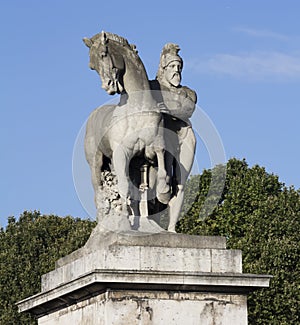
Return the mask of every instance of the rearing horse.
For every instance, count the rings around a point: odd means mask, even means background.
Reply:
[[[170,187],[167,180],[164,158],[164,138],[160,127],[162,119],[162,115],[151,93],[147,74],[134,46],[129,44],[126,39],[112,33],[102,32],[90,38],[84,38],[84,43],[90,48],[90,68],[97,71],[102,81],[102,87],[111,95],[117,93],[121,94],[120,104],[116,105],[108,105],[97,108],[89,117],[86,128],[85,145],[85,154],[90,167],[95,196],[100,189],[101,181],[101,171],[105,164],[105,157],[109,158],[112,163],[118,182],[118,191],[124,203],[124,207],[129,204],[132,198],[131,182],[129,176],[129,161],[138,154],[144,154],[145,158],[153,161],[156,155],[158,167],[156,185],[157,199],[166,205],[170,199]]]

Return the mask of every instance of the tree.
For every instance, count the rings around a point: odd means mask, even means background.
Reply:
[[[233,249],[241,249],[243,254],[243,272],[247,273],[270,274],[274,276],[270,284],[270,288],[257,291],[249,296],[249,324],[269,324],[280,325],[300,323],[300,269],[299,265],[300,241],[299,225],[300,217],[300,192],[291,187],[287,188],[279,181],[277,176],[267,173],[264,168],[257,166],[249,168],[245,160],[232,159],[227,163],[225,186],[221,197],[215,195],[216,191],[209,189],[211,179],[213,174],[218,174],[221,181],[223,173],[222,166],[218,166],[214,169],[204,171],[202,175],[193,176],[189,182],[193,191],[197,190],[197,199],[188,212],[180,221],[177,227],[177,231],[197,235],[218,235],[227,237],[227,247]],[[208,217],[203,210],[205,200],[213,203],[215,207],[213,211]],[[206,198],[209,192],[211,197]]]
[[[54,269],[56,260],[83,246],[88,238],[95,223],[88,220],[81,220],[78,218],[66,217],[62,218],[54,215],[41,215],[38,211],[30,212],[25,211],[20,217],[18,221],[13,217],[9,217],[6,229],[0,229],[0,324],[12,324],[16,325],[21,324],[36,324],[37,322],[27,313],[19,314],[15,305],[16,302],[41,291],[40,285],[41,275]]]

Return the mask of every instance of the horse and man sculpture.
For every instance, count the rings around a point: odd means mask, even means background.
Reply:
[[[91,113],[86,126],[85,147],[86,158],[90,167],[95,195],[95,201],[98,213],[98,223],[106,214],[110,218],[116,215],[129,220],[131,229],[143,231],[149,231],[141,226],[145,220],[150,220],[152,216],[160,216],[164,211],[168,212],[168,231],[175,232],[176,223],[180,217],[184,193],[184,187],[193,163],[196,141],[189,119],[194,111],[196,102],[196,93],[189,88],[181,85],[182,58],[178,55],[179,47],[175,44],[169,43],[165,45],[161,53],[159,69],[155,80],[149,80],[144,66],[134,45],[129,44],[127,40],[115,34],[102,32],[90,38],[84,38],[84,43],[89,47],[90,61],[89,65],[91,69],[96,70],[102,80],[102,87],[109,95],[120,94],[120,100],[118,104],[101,106]]]

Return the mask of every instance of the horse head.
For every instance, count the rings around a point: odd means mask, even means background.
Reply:
[[[125,68],[123,56],[119,52],[115,45],[114,47],[114,42],[110,42],[111,38],[110,36],[115,34],[106,33],[102,31],[101,33],[97,34],[91,38],[82,38],[86,46],[89,47],[90,60],[89,67],[93,70],[97,71],[101,79],[102,83],[102,87],[108,94],[113,95],[116,93],[123,93],[124,87],[122,77],[124,73]]]

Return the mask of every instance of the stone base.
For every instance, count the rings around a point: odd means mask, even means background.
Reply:
[[[39,324],[44,325],[94,324],[103,325],[129,325],[172,324],[181,325],[185,324],[190,325],[218,325],[247,324],[247,299],[245,295],[231,295],[212,293],[187,292],[173,291],[168,292],[159,290],[148,291],[142,290],[107,290],[107,291],[94,297],[84,300],[40,318]]]
[[[42,292],[18,303],[19,311],[28,311],[37,316],[39,324],[49,325],[90,324],[112,325],[151,324],[155,325],[168,324],[180,325],[185,324],[216,324],[247,325],[247,293],[259,288],[268,287],[270,276],[242,274],[241,252],[237,250],[226,250],[225,239],[221,237],[207,237],[168,233],[150,234],[131,231],[126,233],[104,233],[97,227],[86,245],[82,248],[56,262],[56,269],[42,276]]]

